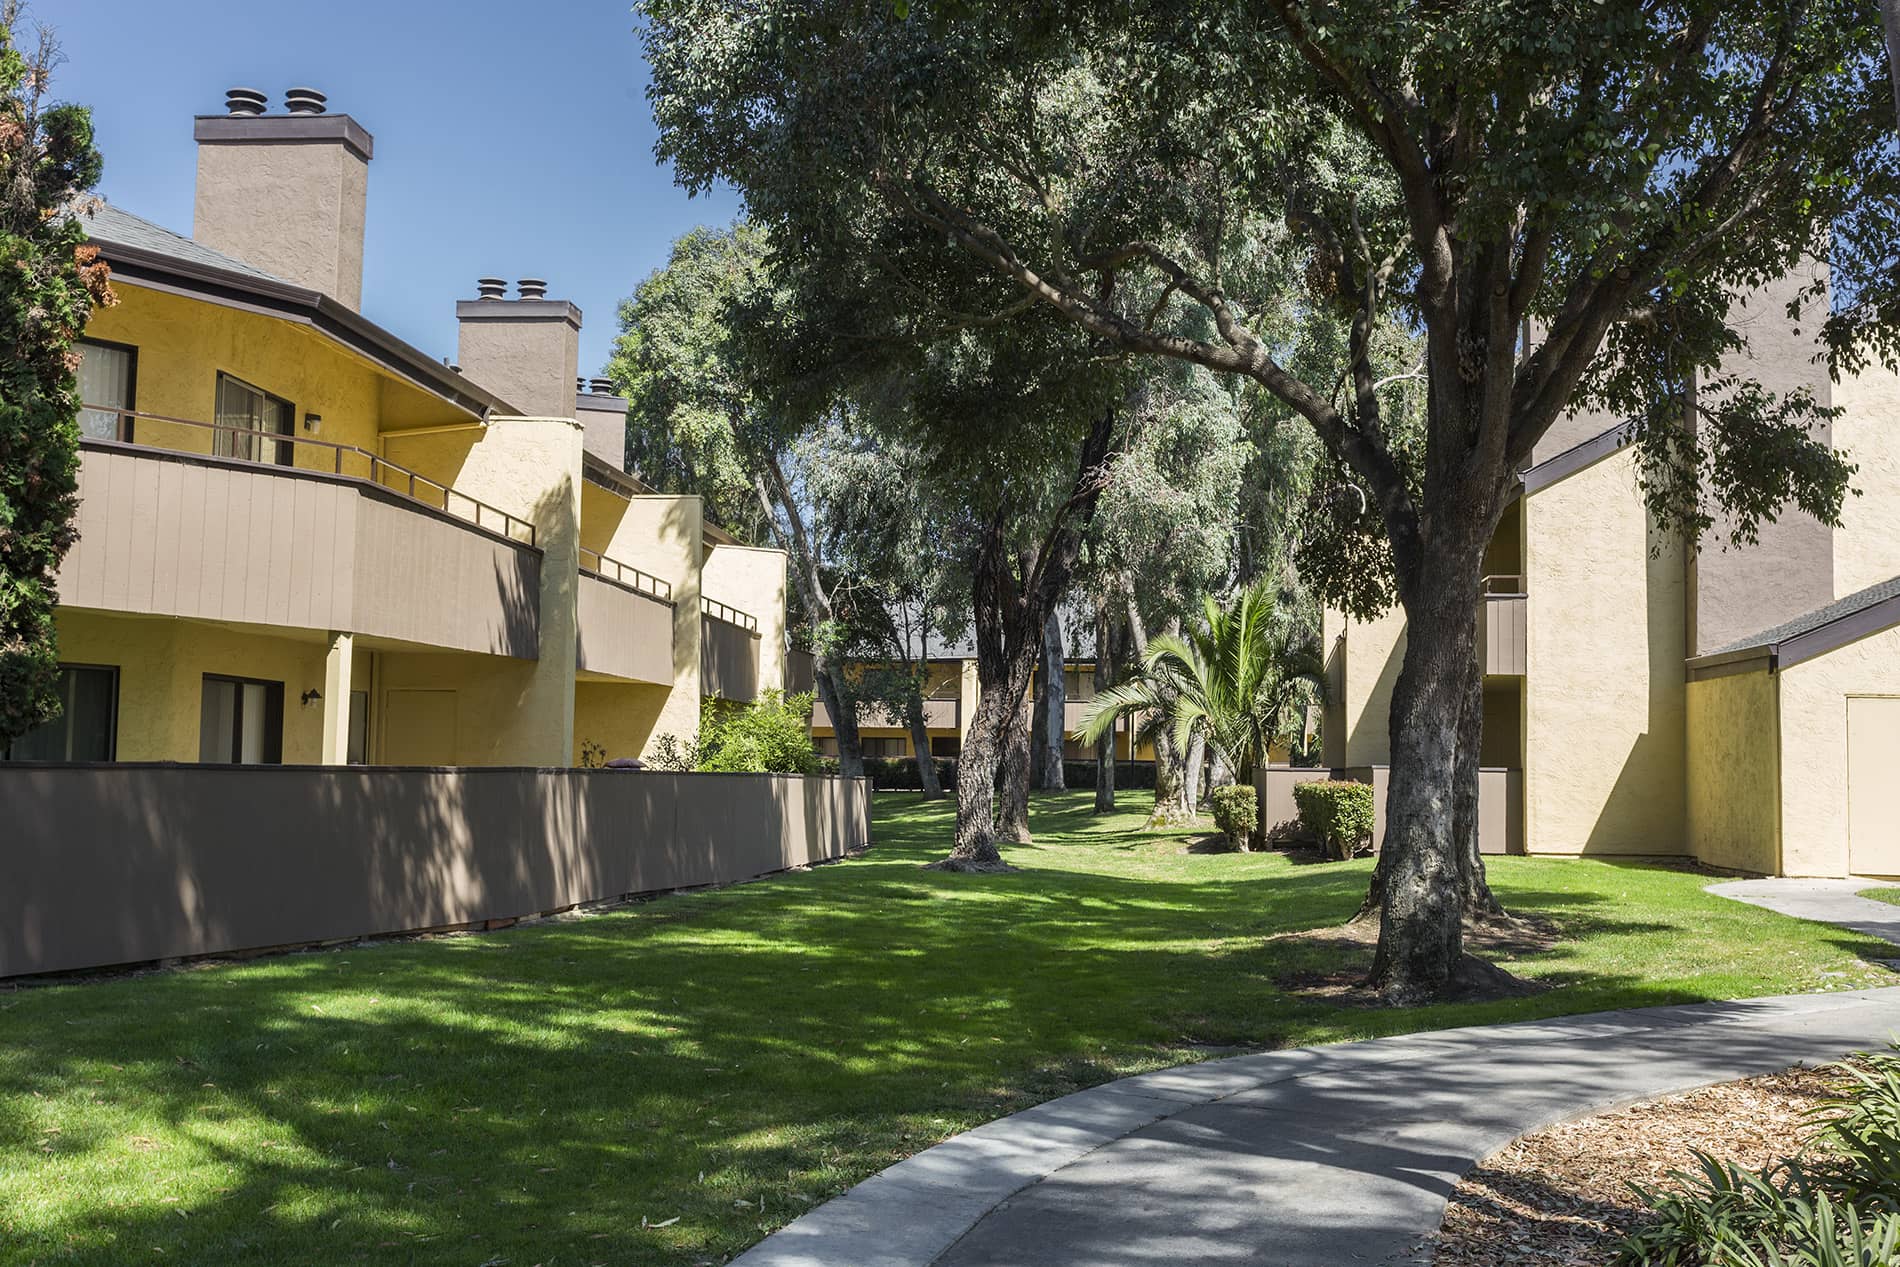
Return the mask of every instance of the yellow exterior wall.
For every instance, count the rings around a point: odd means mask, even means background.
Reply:
[[[1851,484],[1860,494],[1845,499],[1841,527],[1834,532],[1835,596],[1839,598],[1900,574],[1900,376],[1874,366],[1863,374],[1842,380],[1833,389],[1833,402],[1845,411],[1833,423],[1834,445],[1859,466]]]
[[[138,411],[209,423],[215,421],[217,375],[222,371],[292,402],[297,436],[377,452],[379,430],[393,424],[416,426],[468,418],[453,406],[412,388],[396,387],[389,375],[306,325],[126,284],[118,284],[121,303],[95,312],[85,332],[89,338],[132,345],[138,349],[135,389]],[[212,452],[212,431],[148,421],[138,423],[135,436],[140,443],[192,452]],[[294,450],[298,466],[334,470],[330,452],[301,444]],[[367,463],[346,456],[345,474],[367,477]],[[313,436],[302,427],[306,413],[321,415],[321,431]],[[387,416],[391,407],[401,410],[399,419]]]
[[[1338,764],[1344,766],[1384,765],[1390,762],[1389,722],[1392,696],[1407,648],[1404,611],[1396,606],[1371,622],[1352,621],[1334,616],[1344,641],[1336,644],[1343,671],[1341,697],[1328,715],[1343,722],[1344,734]]]
[[[785,678],[787,571],[788,560],[784,551],[774,548],[719,544],[705,548],[702,576],[702,591],[707,598],[719,601],[755,617],[758,622],[758,681],[761,689],[783,689]]]
[[[670,732],[683,742],[697,734],[700,711],[700,601],[703,558],[703,507],[699,496],[658,494],[625,497],[587,481],[581,485],[580,542],[584,547],[650,574],[672,585],[674,681],[672,688],[651,687],[607,696],[595,691],[578,713],[590,738],[604,733],[616,736],[610,747],[631,745],[636,737],[642,746],[635,752],[614,751],[612,755],[651,757],[653,741]],[[631,710],[627,717],[610,720],[604,711],[616,707]]]
[[[1686,684],[1687,757],[1686,761],[1687,841],[1693,856],[1710,866],[1771,875],[1779,870],[1781,851],[1781,813],[1779,791],[1782,776],[1777,681],[1764,669],[1690,682]]]
[[[598,745],[607,760],[650,756],[652,742],[665,732],[659,725],[671,692],[667,687],[649,684],[581,680],[576,688],[574,745],[578,761],[586,744]],[[690,735],[675,731],[682,742]]]
[[[116,667],[119,672],[117,760],[197,762],[199,760],[203,676],[207,674],[282,682],[284,691],[283,761],[288,764],[318,764],[322,753],[323,704],[300,702],[303,692],[325,688],[325,643],[284,635],[264,627],[210,624],[161,617],[123,616],[62,607],[57,614],[60,659],[65,663]],[[370,657],[359,648],[352,664],[356,689],[365,689],[370,679]]]
[[[1634,455],[1624,451],[1530,495],[1525,508],[1528,606],[1525,720],[1525,841],[1528,852],[1545,854],[1673,854],[1682,852],[1684,828],[1684,565],[1679,546],[1656,540],[1635,483]]]
[[[1849,696],[1900,697],[1900,628],[1892,628],[1783,669],[1779,674],[1782,790],[1782,866],[1785,874],[1799,876],[1841,876],[1849,873],[1847,700]],[[1894,778],[1900,778],[1900,763],[1890,768]]]

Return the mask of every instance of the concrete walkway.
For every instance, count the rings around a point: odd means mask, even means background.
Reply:
[[[1868,879],[1828,879],[1768,878],[1724,882],[1705,886],[1710,893],[1807,920],[1827,923],[1900,944],[1900,906],[1856,896],[1866,889],[1893,887],[1892,882]]]
[[[1900,987],[1616,1012],[1249,1055],[1132,1077],[1056,1100],[962,1134],[882,1172],[781,1230],[735,1260],[735,1267],[1136,1267],[1258,1264],[1264,1267],[1315,1267],[1416,1262],[1459,1177],[1510,1139],[1556,1121],[1695,1086],[1832,1059],[1900,1035]]]

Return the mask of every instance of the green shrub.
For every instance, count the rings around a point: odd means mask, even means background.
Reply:
[[[1244,850],[1258,825],[1258,796],[1253,786],[1234,784],[1215,788],[1208,798],[1216,825],[1232,848]]]
[[[770,688],[749,704],[738,706],[709,699],[703,704],[699,736],[685,743],[669,733],[657,739],[649,765],[656,769],[667,771],[729,772],[820,773],[820,758],[809,733],[813,695],[806,693],[787,697]]]
[[[1364,845],[1369,845],[1375,821],[1373,790],[1369,784],[1336,780],[1317,780],[1298,784],[1293,789],[1301,823],[1320,843],[1323,853],[1337,859],[1349,858]]]

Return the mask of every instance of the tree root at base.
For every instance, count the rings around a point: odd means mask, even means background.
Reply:
[[[1019,869],[998,858],[993,860],[960,858],[953,855],[926,865],[923,869],[968,874],[993,874],[1016,873]]]

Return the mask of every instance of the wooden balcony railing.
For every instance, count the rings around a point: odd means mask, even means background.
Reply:
[[[713,599],[702,596],[701,600],[702,614],[740,627],[754,633],[758,632],[758,622],[756,617]]]
[[[211,433],[213,446],[207,455],[266,466],[292,465],[298,452],[314,455],[315,461],[298,465],[303,469],[327,470],[336,475],[365,481],[525,545],[536,545],[534,524],[359,447],[259,429],[86,404],[83,409],[95,415],[112,415],[114,425],[113,441],[184,452],[203,452],[153,444],[136,438],[137,422],[183,427]],[[231,452],[217,452],[221,441]]]
[[[672,586],[669,582],[595,551],[583,548],[579,550],[581,570],[608,581],[614,582],[661,601],[672,603]]]

